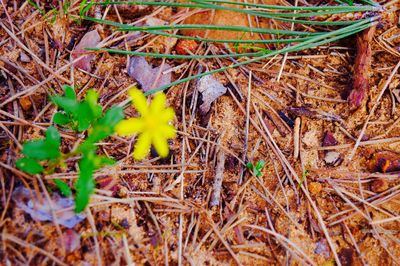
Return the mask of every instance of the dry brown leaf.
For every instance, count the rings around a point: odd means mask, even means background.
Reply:
[[[197,87],[198,91],[202,94],[202,98],[203,102],[200,107],[201,112],[204,114],[208,113],[210,109],[212,102],[214,102],[217,98],[226,93],[227,88],[224,86],[211,75],[208,75],[201,77],[198,82]]]
[[[72,58],[74,59],[78,58],[83,55],[87,54],[88,55],[84,56],[84,57],[74,64],[75,67],[83,70],[86,71],[90,72],[92,68],[91,64],[92,60],[97,56],[94,54],[88,54],[89,53],[85,48],[93,48],[97,46],[101,40],[101,38],[97,30],[92,30],[94,31],[87,32],[72,52]]]
[[[154,68],[148,64],[144,57],[130,57],[130,63],[128,69],[128,75],[136,80],[141,86],[143,91],[146,92],[152,89],[154,89],[171,83],[171,72],[164,74],[162,72],[163,72],[171,68],[169,64],[165,63],[162,67],[162,69],[160,74],[160,66]]]

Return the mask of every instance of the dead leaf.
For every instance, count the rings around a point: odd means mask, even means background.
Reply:
[[[154,89],[171,83],[171,71],[165,74],[161,73],[171,68],[169,64],[165,63],[162,67],[160,74],[160,66],[154,68],[148,64],[144,57],[131,57],[128,69],[128,75],[136,80],[142,87],[142,91],[146,92],[152,89]]]
[[[288,112],[293,114],[297,116],[301,116],[319,119],[330,121],[339,122],[343,124],[344,123],[342,119],[339,115],[328,113],[317,109],[313,109],[306,107],[288,107],[287,110]]]
[[[326,164],[332,166],[336,166],[340,165],[343,160],[341,154],[341,153],[334,151],[326,151],[325,154],[324,160]],[[325,132],[325,133],[322,144],[323,147],[334,146],[338,144],[338,142],[332,133],[329,130]]]
[[[208,75],[201,77],[198,82],[197,87],[198,91],[202,94],[202,98],[203,102],[201,106],[200,107],[201,112],[204,114],[208,113],[210,109],[212,102],[214,102],[217,98],[226,93],[227,89],[225,86],[224,86],[211,75]]]
[[[317,245],[314,251],[315,254],[318,254],[324,256],[325,259],[328,259],[330,256],[330,249],[328,245],[326,240],[324,239],[322,239],[317,242]]]
[[[74,251],[79,248],[80,248],[81,245],[80,240],[80,236],[75,230],[71,229],[67,229],[63,234],[62,236],[62,240],[66,249],[66,251],[70,253]]]
[[[74,64],[75,67],[81,69],[85,71],[90,72],[92,68],[91,64],[92,60],[94,60],[96,56],[94,53],[89,54],[89,51],[85,50],[85,48],[94,48],[100,43],[101,39],[100,35],[98,34],[97,30],[92,30],[94,31],[87,32],[73,50],[72,53],[72,58],[74,59],[78,58],[83,55],[88,54]]]
[[[330,131],[326,131],[323,139],[322,146],[323,147],[334,146],[338,144],[338,142],[334,136]]]
[[[400,154],[390,151],[379,151],[375,153],[374,153],[371,159],[368,163],[368,167],[371,172],[382,172],[384,173],[389,172],[400,171]]]
[[[53,207],[49,205],[51,204],[46,200],[40,202],[39,198],[34,191],[29,190],[21,185],[15,189],[12,195],[12,198],[15,203],[17,207],[21,209],[30,215],[34,220],[39,221],[53,221],[54,219],[52,212],[52,208],[55,213],[58,223],[68,228],[72,228],[86,218],[84,214],[75,214],[73,209],[63,210],[74,206],[74,202],[72,198],[64,198],[57,194],[58,193],[53,193],[52,198]],[[45,199],[45,195],[41,195],[40,199],[41,198]]]

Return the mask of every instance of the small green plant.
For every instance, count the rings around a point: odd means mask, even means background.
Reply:
[[[309,173],[310,173],[308,169],[307,168],[303,171],[302,176],[300,182],[298,185],[298,189],[300,189],[303,183],[309,175]],[[309,165],[308,166],[309,168]]]
[[[51,3],[45,4],[45,7],[41,7],[36,3],[32,0],[28,0],[27,2],[37,10],[40,12],[40,13],[48,23],[53,24],[57,21],[57,17],[66,17],[73,20],[75,22],[80,24],[80,20],[79,20],[74,16],[70,14],[70,10],[73,9],[72,2],[67,0],[62,1],[58,3]]]
[[[262,170],[266,163],[264,160],[259,160],[255,166],[252,164],[254,163],[248,162],[246,165],[247,168],[252,171],[255,176],[258,177],[262,176],[261,170]]]
[[[78,213],[84,210],[88,204],[95,187],[95,181],[93,177],[94,172],[104,166],[113,164],[114,160],[104,156],[97,155],[97,143],[113,134],[115,125],[124,118],[122,107],[112,107],[103,113],[102,108],[98,103],[98,94],[93,90],[89,90],[82,101],[78,100],[74,90],[69,86],[64,86],[64,96],[60,95],[56,95],[51,97],[52,102],[56,104],[60,109],[53,117],[53,121],[56,125],[67,127],[77,132],[82,132],[87,131],[85,140],[74,149],[64,154],[61,150],[61,137],[59,132],[56,128],[52,126],[47,129],[44,139],[30,141],[24,144],[22,151],[24,157],[16,161],[16,166],[20,169],[30,174],[52,174],[58,169],[66,169],[66,160],[76,156],[80,156],[79,164],[79,176],[74,185],[75,193],[75,211]],[[54,182],[64,196],[69,196],[73,193],[67,183],[55,178]]]

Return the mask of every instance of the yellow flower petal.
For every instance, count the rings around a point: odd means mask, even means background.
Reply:
[[[155,149],[160,157],[167,157],[169,153],[169,148],[168,143],[166,138],[165,138],[160,134],[155,134],[153,137],[153,144]]]
[[[143,93],[138,89],[137,88],[133,88],[129,90],[128,93],[132,101],[133,106],[134,106],[139,113],[144,116],[145,115],[148,113],[148,109],[149,109],[147,102],[147,100]]]
[[[123,136],[128,136],[137,133],[141,132],[143,130],[143,126],[144,124],[142,120],[137,118],[128,118],[130,119],[123,120],[118,123],[115,127],[115,130],[118,135]]]
[[[168,139],[175,138],[176,136],[176,130],[173,126],[166,124],[164,124],[159,126],[159,134],[163,137]]]
[[[164,123],[168,122],[174,118],[175,116],[175,112],[173,108],[169,107],[167,108],[166,108],[159,113],[160,121],[164,122]]]
[[[159,114],[157,113],[163,112],[161,111],[165,108],[166,102],[166,96],[164,93],[160,92],[156,94],[155,95],[150,105],[150,112],[154,114]]]
[[[150,132],[143,132],[139,137],[134,147],[133,157],[137,160],[141,160],[145,158],[148,154],[151,146],[151,140],[152,140]]]

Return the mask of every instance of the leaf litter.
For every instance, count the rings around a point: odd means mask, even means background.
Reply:
[[[47,221],[56,222],[68,228],[73,228],[87,217],[85,214],[77,214],[73,211],[74,201],[72,197],[66,198],[62,197],[57,193],[52,193],[51,202],[45,200],[45,195],[42,194],[40,197],[33,191],[29,190],[22,186],[16,188],[12,194],[12,198],[18,208],[29,214],[34,220],[39,221]],[[53,216],[53,212],[54,213],[56,217]]]
[[[166,63],[154,68],[148,63],[144,57],[137,56],[133,57],[130,57],[128,69],[128,75],[136,80],[141,86],[143,93],[151,90],[171,83],[171,72],[167,70],[171,69],[170,65]]]

